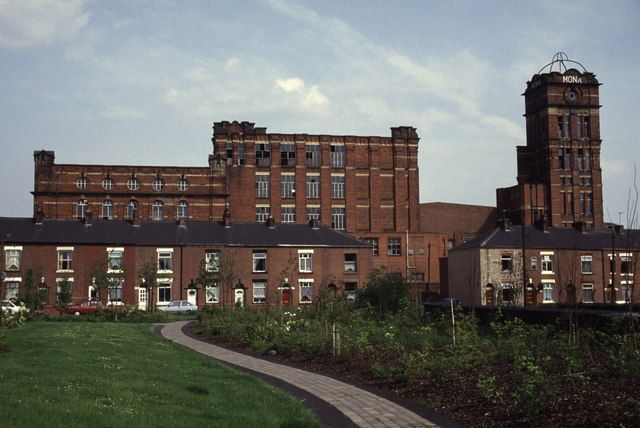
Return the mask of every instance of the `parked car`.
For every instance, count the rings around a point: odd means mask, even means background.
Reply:
[[[18,305],[13,302],[9,300],[2,300],[1,303],[1,307],[3,312],[8,313],[15,314],[21,311],[22,310],[28,312],[28,308]]]
[[[96,312],[99,306],[97,301],[82,301],[79,305],[75,305],[68,307],[67,312],[73,314],[77,316],[81,314],[91,314]]]
[[[197,310],[197,306],[187,301],[183,300],[173,301],[169,302],[167,306],[159,306],[157,310],[168,312],[182,312],[195,311]]]

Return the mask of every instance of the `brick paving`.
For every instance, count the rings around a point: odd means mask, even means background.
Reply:
[[[215,359],[281,380],[307,392],[330,404],[352,421],[356,425],[362,427],[434,427],[439,426],[402,406],[389,400],[357,387],[329,377],[246,355],[189,337],[183,333],[182,328],[190,321],[180,321],[162,326],[161,333],[164,337],[178,344]]]

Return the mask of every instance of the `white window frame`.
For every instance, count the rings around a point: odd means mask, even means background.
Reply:
[[[23,247],[21,246],[4,246],[5,256],[5,271],[19,271],[21,268],[21,262]],[[15,266],[9,264],[10,259],[17,259]],[[9,252],[15,253],[13,255],[9,256]]]
[[[173,273],[173,248],[156,248],[157,254],[157,273],[162,274],[169,273]],[[166,262],[164,267],[165,269],[160,269],[161,259],[165,260],[169,259],[169,265],[170,269],[166,269]]]
[[[331,199],[345,199],[345,178],[344,174],[331,174]]]
[[[139,189],[140,187],[140,181],[138,178],[134,177],[130,177],[127,182],[127,186],[130,190],[135,191]]]
[[[134,215],[134,211],[138,209],[139,203],[135,200],[130,200],[127,205],[127,220],[133,220]]]
[[[252,286],[253,286],[252,290],[253,304],[267,304],[267,280],[254,280]]]
[[[264,251],[254,251],[252,254],[252,272],[257,273],[262,273],[267,272],[267,252],[266,250]],[[261,260],[263,261],[264,265],[264,269],[260,270],[258,270],[258,266]]]
[[[176,215],[177,219],[183,218],[188,220],[189,216],[189,206],[188,202],[184,200],[180,200],[177,205],[176,211]]]
[[[215,285],[206,286],[205,289],[205,303],[208,304],[216,304],[220,302],[219,293],[219,286],[216,282]]]
[[[270,217],[270,206],[268,205],[256,205],[256,210],[255,208],[256,216],[256,222],[263,223]]]
[[[344,168],[346,164],[346,147],[341,144],[330,144],[330,166],[334,168]]]
[[[124,247],[109,247],[106,249],[107,255],[107,273],[118,273],[122,272],[123,268],[124,260]],[[118,269],[113,269],[112,258],[121,260],[119,264],[120,268]],[[119,254],[119,257],[115,258],[111,256]]]
[[[189,182],[187,179],[183,178],[180,178],[177,183],[177,187],[179,191],[186,191],[189,187]]]
[[[357,253],[353,253],[349,252],[351,253],[344,253],[343,257],[344,261],[344,271],[347,272],[357,272],[358,270],[358,257]],[[347,256],[354,256],[355,260],[347,260]]]
[[[163,189],[164,185],[164,182],[162,178],[158,177],[157,177],[153,179],[152,183],[152,187],[155,191],[159,192]]]
[[[321,219],[321,210],[320,206],[310,205],[306,207],[306,218],[307,222],[311,221],[312,219],[316,219],[319,223]],[[311,213],[310,210],[314,210],[316,212]]]
[[[219,272],[220,264],[220,258],[221,252],[218,250],[210,250],[205,252],[205,268],[207,272]]]
[[[102,186],[105,190],[109,190],[113,189],[114,185],[114,181],[111,177],[107,176],[102,181]]]
[[[390,256],[401,256],[402,254],[402,242],[401,238],[395,237],[389,237],[387,240],[387,255]]]
[[[590,255],[581,255],[581,273],[584,274],[592,274],[593,272],[593,257]],[[584,269],[584,264],[588,261],[590,269],[588,271]]]
[[[595,292],[593,283],[583,283],[581,286],[581,302],[584,303],[595,303]],[[591,299],[589,300],[591,301],[585,301],[585,290],[589,290]]]
[[[113,280],[118,282],[118,286],[114,287],[110,286],[107,289],[107,300],[108,304],[113,305],[123,305],[124,278],[117,278]],[[111,298],[115,294],[115,299]]]
[[[57,268],[56,272],[70,273],[74,272],[73,267],[73,259],[74,247],[57,247]],[[67,253],[71,256],[67,258],[61,258],[62,253]],[[64,268],[65,263],[68,265]]]
[[[299,279],[298,283],[299,287],[299,300],[300,304],[309,304],[313,303],[313,291],[314,279]],[[303,296],[308,296],[310,300],[303,300]]]
[[[556,299],[555,298],[556,291],[555,282],[553,281],[546,281],[542,280],[543,287],[542,294],[543,298],[543,302],[541,303],[555,303]]]
[[[288,199],[295,198],[295,174],[283,173],[281,176],[281,198]]]
[[[89,184],[88,178],[85,176],[83,175],[76,180],[76,184],[77,188],[81,190],[85,190],[88,188]]]
[[[295,223],[296,221],[296,212],[295,205],[282,205],[281,208],[281,222],[284,223]]]
[[[105,220],[113,220],[114,206],[113,202],[109,199],[107,199],[103,201],[101,209],[101,218]]]
[[[256,172],[255,180],[256,194],[256,198],[269,198],[270,182],[270,174],[266,173]]]
[[[75,210],[76,210],[75,215],[76,219],[83,219],[86,217],[86,213],[88,204],[86,199],[81,199],[76,203]]]
[[[159,200],[155,200],[152,205],[152,220],[155,221],[162,221],[164,218],[164,204],[163,202]]]
[[[553,268],[553,257],[554,253],[550,252],[541,252],[541,273],[544,274],[552,274],[554,273]],[[551,269],[547,269],[550,265]]]
[[[172,301],[172,281],[168,281],[165,279],[158,281],[157,287],[156,300],[157,304],[162,306],[166,306],[170,302]],[[169,294],[169,298],[161,300],[161,290],[165,291],[168,290]]]
[[[320,199],[320,174],[306,174],[306,199]]]
[[[4,286],[5,294],[2,298],[6,300],[13,299],[17,301],[20,297],[20,291],[22,279],[21,277],[6,277],[4,281]],[[10,287],[11,284],[17,284],[16,290],[10,294],[10,291],[14,291],[14,287]]]
[[[299,273],[313,273],[313,258],[314,250],[298,250],[299,268]]]
[[[337,206],[331,206],[331,225],[334,230],[346,230],[346,211],[345,207]]]

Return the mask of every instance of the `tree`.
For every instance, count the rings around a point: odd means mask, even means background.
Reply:
[[[108,301],[112,304],[120,299],[119,291],[122,292],[122,279],[125,274],[124,268],[121,262],[115,262],[108,257],[106,258],[101,258],[95,262],[91,271],[92,285],[96,293],[98,302],[102,304],[102,297],[106,292],[108,296]]]
[[[147,297],[147,305],[146,310],[155,311],[154,298],[154,291],[158,285],[157,263],[152,260],[146,259],[138,272],[138,277],[140,281],[140,286],[146,289]]]
[[[66,309],[71,302],[72,298],[72,285],[67,276],[63,276],[58,283],[59,292],[57,293],[55,306],[58,311],[60,316],[64,313]]]
[[[34,277],[39,276],[34,273],[33,268],[28,268],[26,272],[24,285],[23,290],[23,294],[20,299],[31,312],[33,313],[43,308],[43,303],[39,292],[35,288]]]
[[[409,285],[406,279],[400,273],[394,272],[390,272],[384,269],[375,269],[370,272],[366,286],[359,294],[357,302],[357,306],[364,306],[368,305],[376,309],[381,318],[389,314],[397,313],[404,306],[404,302],[409,299]]]

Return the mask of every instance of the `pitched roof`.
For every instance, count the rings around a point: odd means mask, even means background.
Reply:
[[[179,226],[176,222],[164,221],[141,221],[138,227],[126,221],[94,220],[90,226],[76,220],[46,220],[36,225],[31,218],[0,218],[0,239],[10,243],[53,244],[105,244],[175,246],[182,245],[220,245],[258,247],[291,246],[308,247],[370,247],[368,244],[351,236],[320,225],[317,229],[304,224],[276,224],[272,229],[262,223],[234,223],[227,228],[219,222],[203,221],[186,221],[185,226]]]
[[[614,235],[610,229],[590,230],[584,233],[572,228],[549,228],[547,232],[532,226],[524,226],[524,232],[525,248],[550,249],[595,250],[615,248],[620,249],[640,249],[640,230],[624,230]],[[449,251],[473,248],[522,248],[522,226],[513,226],[508,230],[498,227],[460,245]],[[615,242],[611,241],[615,235]]]

